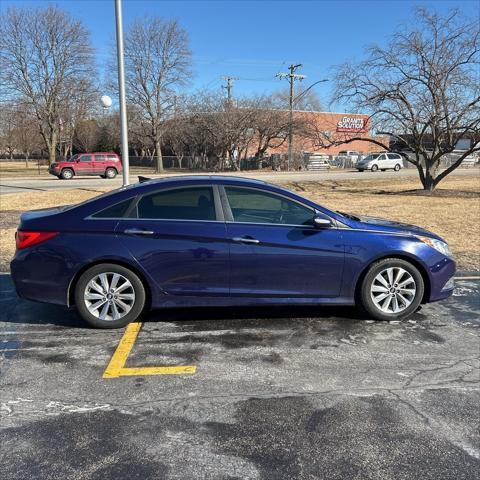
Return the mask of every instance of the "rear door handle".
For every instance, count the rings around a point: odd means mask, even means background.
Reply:
[[[130,229],[128,229],[124,230],[124,233],[128,235],[152,235],[156,232],[152,231],[140,229],[132,228]]]
[[[255,244],[259,244],[260,242],[259,240],[249,237],[236,237],[232,238],[233,243],[234,242],[245,243]]]

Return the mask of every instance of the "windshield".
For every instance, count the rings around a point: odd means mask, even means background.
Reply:
[[[363,161],[369,161],[377,159],[381,154],[379,153],[375,154],[371,154],[364,158]]]
[[[80,155],[76,154],[72,156],[66,161],[72,162],[75,162],[78,158],[79,156]]]

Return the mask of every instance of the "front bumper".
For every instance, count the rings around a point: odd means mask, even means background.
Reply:
[[[429,302],[435,302],[447,298],[452,295],[454,288],[454,275],[456,271],[456,264],[454,260],[442,255],[443,258],[429,268],[430,284],[430,291]]]

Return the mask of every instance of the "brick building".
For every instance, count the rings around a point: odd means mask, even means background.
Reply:
[[[356,140],[346,144],[338,143],[354,137],[371,138],[368,114],[359,114],[323,112],[294,111],[294,121],[297,120],[303,133],[294,135],[294,151],[298,152],[336,155],[341,151],[349,150],[367,154],[371,152],[384,150],[378,145],[368,142]],[[283,153],[288,152],[288,141],[280,147],[268,150],[268,154]],[[376,136],[375,138],[384,143],[388,144],[388,138]]]

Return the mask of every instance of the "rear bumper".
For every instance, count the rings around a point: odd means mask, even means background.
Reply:
[[[51,303],[61,305],[67,305],[68,281],[64,273],[57,271],[52,271],[52,266],[55,266],[50,262],[42,262],[42,258],[33,259],[28,257],[33,253],[27,250],[17,252],[10,264],[11,276],[18,296],[25,299],[45,303]],[[44,263],[43,267],[39,263]],[[33,264],[36,267],[32,268]]]

